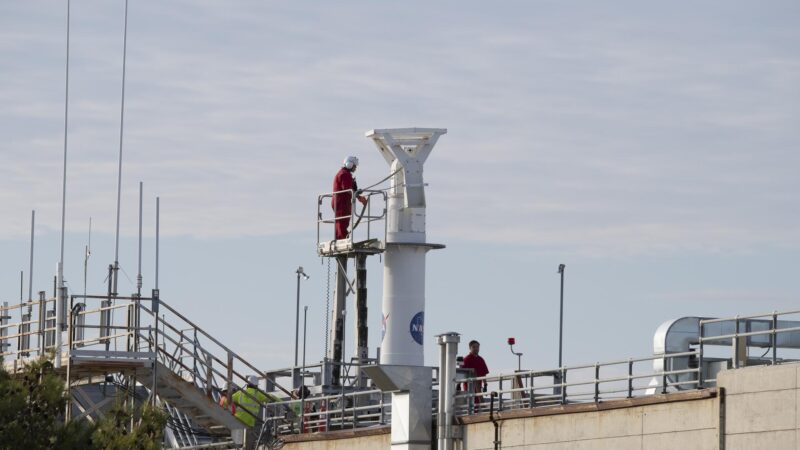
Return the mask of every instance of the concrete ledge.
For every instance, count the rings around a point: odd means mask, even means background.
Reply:
[[[664,394],[659,394],[643,397],[628,399],[611,400],[597,403],[587,403],[540,407],[503,411],[495,413],[495,419],[501,420],[574,413],[594,412],[598,411],[618,409],[665,403],[706,399],[716,397],[717,393],[716,388]],[[488,413],[469,416],[462,416],[457,418],[458,423],[464,425],[491,421]]]
[[[279,436],[285,443],[314,441],[323,440],[330,440],[347,439],[387,434],[391,433],[391,425],[382,425],[365,428],[359,428],[348,430],[340,430],[327,432],[307,433],[292,435]]]

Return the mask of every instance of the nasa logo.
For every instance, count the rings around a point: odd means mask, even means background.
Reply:
[[[424,312],[418,312],[412,319],[410,323],[410,333],[414,341],[418,343],[419,345],[423,345],[424,323]]]

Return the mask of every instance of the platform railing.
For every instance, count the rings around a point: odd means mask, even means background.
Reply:
[[[667,393],[670,388],[692,389],[697,387],[698,381],[696,376],[689,380],[676,380],[675,376],[683,374],[699,374],[699,368],[659,371],[654,371],[651,364],[655,360],[697,357],[698,351],[685,352],[566,367],[543,371],[522,371],[479,377],[468,377],[461,381],[459,388],[461,392],[456,395],[456,415],[467,415],[488,412],[490,392],[496,392],[495,410],[530,408],[577,403],[588,403],[660,393]]]
[[[56,315],[55,298],[46,298],[44,292],[40,292],[37,300],[21,302],[10,305],[5,301],[0,309],[0,356],[6,365],[13,367],[14,363],[27,358],[36,358],[47,355],[55,348]]]
[[[155,358],[175,374],[194,385],[215,402],[219,401],[222,389],[226,389],[231,395],[247,385],[247,377],[254,374],[261,380],[266,380],[266,374],[158,297],[155,291],[153,297],[77,295],[71,295],[66,314],[67,329],[61,352],[67,369],[73,361],[82,358]],[[7,368],[21,367],[29,360],[51,355],[55,349],[55,298],[45,299],[43,294],[40,300],[13,305],[3,305],[0,310],[0,353]],[[279,383],[271,383],[273,388],[288,396],[290,392]],[[266,397],[275,399],[264,390],[258,389]],[[259,400],[243,390],[242,395]],[[19,316],[22,310],[21,320],[13,320],[15,316]],[[147,380],[138,380],[148,386]]]
[[[266,420],[274,423],[273,428],[279,434],[289,434],[319,432],[359,428],[390,423],[391,416],[391,395],[376,389],[368,389],[331,395],[310,397],[305,399],[297,399],[269,404],[265,410]]]
[[[334,230],[336,220],[349,219],[349,225],[352,230],[344,240],[346,245],[352,246],[354,242],[375,239],[386,240],[387,226],[386,220],[387,210],[387,193],[382,190],[363,190],[356,192],[352,190],[342,190],[319,195],[317,203],[317,249],[323,243],[334,239]],[[348,193],[351,198],[351,214],[343,216],[336,216],[330,204],[335,197]],[[357,201],[357,195],[362,195],[368,200],[363,209]],[[324,238],[323,233],[329,233],[330,239]]]
[[[764,364],[770,364],[774,365],[786,362],[796,362],[798,358],[781,358],[778,354],[778,349],[791,349],[800,350],[800,310],[780,312],[774,311],[770,313],[700,320],[699,357],[699,365],[703,368],[703,362],[707,355],[706,347],[713,345],[721,345],[730,346],[732,350],[732,356],[730,360],[730,367],[737,368],[745,365]],[[768,349],[765,353],[758,358],[750,358],[746,350],[751,347]],[[699,383],[701,387],[717,380],[707,377],[701,372]]]

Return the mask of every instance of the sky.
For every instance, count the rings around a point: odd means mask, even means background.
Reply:
[[[427,256],[425,358],[431,366],[438,360],[434,335],[451,330],[482,342],[482,353],[493,371],[516,367],[505,338],[515,336],[524,366],[541,370],[557,366],[560,262],[565,264],[564,362],[576,364],[652,354],[652,334],[661,322],[684,316],[727,316],[800,309],[800,209],[796,198],[800,188],[800,4],[792,1],[616,2],[575,1],[311,2],[129,1],[120,239],[121,292],[134,292],[137,269],[138,183],[144,182],[143,284],[148,291],[154,284],[155,196],[161,199],[160,289],[162,298],[233,349],[265,369],[293,364],[296,268],[302,265],[311,277],[301,285],[302,304],[308,306],[308,361],[319,361],[323,353],[328,270],[316,253],[316,197],[327,190],[345,155],[357,155],[362,163],[356,175],[362,186],[383,179],[390,170],[364,132],[374,128],[447,127],[425,165],[428,240],[448,246]],[[66,1],[0,3],[0,301],[19,301],[19,270],[27,272],[31,209],[37,211],[34,290],[50,290],[59,252],[65,99]],[[124,14],[124,1],[74,0],[71,15],[65,272],[72,291],[82,291],[84,250],[92,217],[92,255],[89,262],[88,291],[105,293],[105,269],[114,259]],[[368,262],[370,354],[380,345],[382,262],[376,255]],[[352,348],[352,324],[347,327],[346,353]]]

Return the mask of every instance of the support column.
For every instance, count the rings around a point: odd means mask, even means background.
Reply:
[[[334,305],[332,317],[331,332],[331,340],[332,344],[329,350],[328,360],[333,363],[331,385],[340,385],[341,369],[341,365],[343,361],[344,323],[344,312],[346,308],[347,284],[347,256],[336,256],[337,268],[336,285],[334,295]]]
[[[453,450],[454,446],[453,437],[453,425],[455,405],[456,383],[456,361],[460,337],[459,333],[451,332],[437,336],[437,342],[440,347],[439,388],[437,423],[438,450]]]
[[[362,369],[374,382],[377,387],[383,391],[392,393],[391,450],[432,450],[432,417],[431,413],[432,395],[432,367],[401,365],[370,365]]]
[[[355,353],[359,366],[365,363],[368,357],[368,326],[367,289],[366,285],[367,277],[366,262],[367,254],[357,253],[355,257],[356,265],[355,305],[356,313]],[[358,371],[358,387],[366,387],[367,381],[365,377]]]
[[[367,288],[366,284],[367,278],[366,262],[367,254],[356,254],[356,294],[355,298],[356,310],[356,342],[355,346],[356,352],[356,358],[361,362],[365,361],[368,357],[368,321],[367,316],[368,312],[367,303]]]

